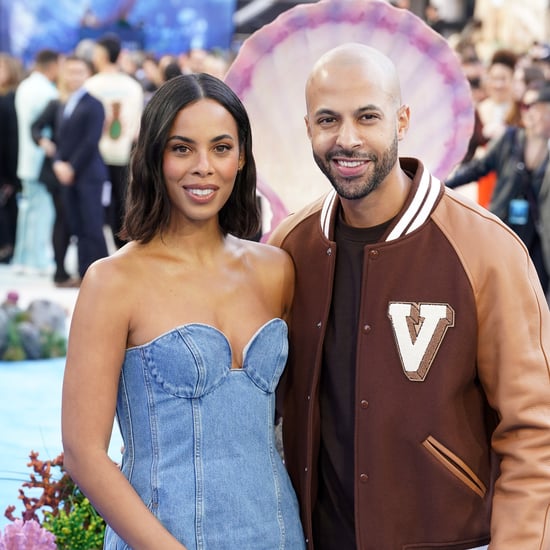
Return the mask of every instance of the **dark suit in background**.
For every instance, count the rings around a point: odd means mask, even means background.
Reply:
[[[45,184],[52,197],[55,210],[55,218],[52,237],[52,242],[56,267],[54,275],[54,282],[60,286],[71,279],[65,268],[65,258],[70,242],[70,230],[65,211],[64,192],[52,169],[52,158],[48,157],[47,153],[38,179]],[[47,105],[45,109],[31,126],[31,134],[34,141],[38,144],[44,136],[50,137],[55,144],[59,133],[58,125],[61,121],[64,103],[57,99],[53,99]]]
[[[20,189],[20,182],[17,176],[18,138],[17,118],[14,99],[15,95],[12,90],[4,95],[0,94],[0,262],[7,263],[11,260],[15,243],[18,210],[16,194]]]
[[[108,173],[99,151],[98,145],[102,131],[105,117],[102,103],[85,91],[67,117],[66,112],[60,113],[55,140],[57,144],[55,159],[68,162],[74,170],[74,182],[69,185],[63,185],[62,189],[65,202],[65,210],[71,233],[78,237],[78,251],[79,273],[82,277],[91,263],[100,258],[107,256],[108,252],[103,231],[104,215],[102,200],[103,183],[108,180]],[[66,105],[65,111],[70,103],[70,98]]]

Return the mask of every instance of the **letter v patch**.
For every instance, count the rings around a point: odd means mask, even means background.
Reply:
[[[390,302],[388,308],[388,316],[391,321],[398,350],[404,373],[412,381],[424,381],[448,328],[454,326],[455,311],[447,304],[439,304],[404,302]]]

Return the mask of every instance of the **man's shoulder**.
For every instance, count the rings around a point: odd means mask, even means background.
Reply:
[[[462,258],[479,257],[481,264],[485,265],[493,261],[500,261],[504,258],[521,257],[525,256],[526,250],[517,234],[495,215],[477,203],[452,189],[445,189],[445,194],[433,213],[432,218],[453,244],[455,248],[460,249]],[[498,254],[493,253],[498,250]]]
[[[57,88],[45,77],[39,73],[33,72],[19,83],[15,94],[16,98],[31,96],[36,100],[36,95],[56,97],[58,95]]]
[[[94,95],[95,94],[107,93],[112,94],[114,90],[126,93],[129,91],[133,92],[137,94],[142,94],[142,87],[140,83],[129,75],[122,72],[116,73],[97,73],[89,78],[85,84],[86,89]]]
[[[289,214],[286,218],[282,220],[279,224],[273,231],[268,242],[276,246],[281,246],[290,234],[295,233],[305,227],[304,224],[308,222],[315,225],[320,223],[321,212],[328,196],[326,194],[293,213]]]
[[[86,103],[89,105],[98,106],[102,108],[103,110],[103,105],[101,101],[90,92],[88,90],[82,95],[81,102]]]

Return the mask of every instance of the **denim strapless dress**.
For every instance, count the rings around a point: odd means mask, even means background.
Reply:
[[[283,320],[276,318],[268,322],[257,331],[244,350],[242,369],[231,369],[232,357],[229,342],[223,333],[211,326],[203,324],[189,324],[176,328],[141,346],[128,349],[121,373],[117,403],[117,418],[124,443],[121,470],[150,510],[172,534],[190,550],[299,550],[304,548],[304,538],[299,516],[297,500],[285,468],[275,446],[274,421],[275,389],[285,365],[288,351],[287,326]],[[123,550],[130,548],[108,527],[106,531],[104,549]]]

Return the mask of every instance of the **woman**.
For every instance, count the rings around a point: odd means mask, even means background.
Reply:
[[[471,161],[459,167],[455,174],[445,182],[452,188],[477,180],[492,171],[496,172],[497,181],[489,205],[489,209],[511,227],[520,237],[528,249],[546,294],[549,290],[550,258],[550,171],[548,167],[549,158],[550,120],[550,82],[546,82],[539,90],[540,83],[526,91],[521,102],[522,127],[510,126],[501,137],[490,147],[485,156]]]
[[[255,199],[255,170],[248,117],[239,99],[223,82],[207,74],[194,74],[172,78],[157,91],[144,110],[139,138],[132,160],[124,232],[130,242],[114,254],[93,264],[84,277],[72,320],[63,393],[63,437],[66,468],[109,525],[104,548],[141,550],[266,548],[302,549],[304,545],[295,496],[274,442],[274,390],[283,369],[287,352],[287,317],[293,293],[293,270],[291,260],[279,249],[242,239],[254,234],[259,222]],[[107,455],[115,407],[125,446],[120,470]]]
[[[520,123],[517,106],[514,96],[514,73],[518,55],[508,49],[500,49],[494,52],[486,72],[485,83],[487,97],[478,103],[478,109],[483,127],[483,135],[487,140],[494,141],[500,137],[508,125],[516,125]]]

